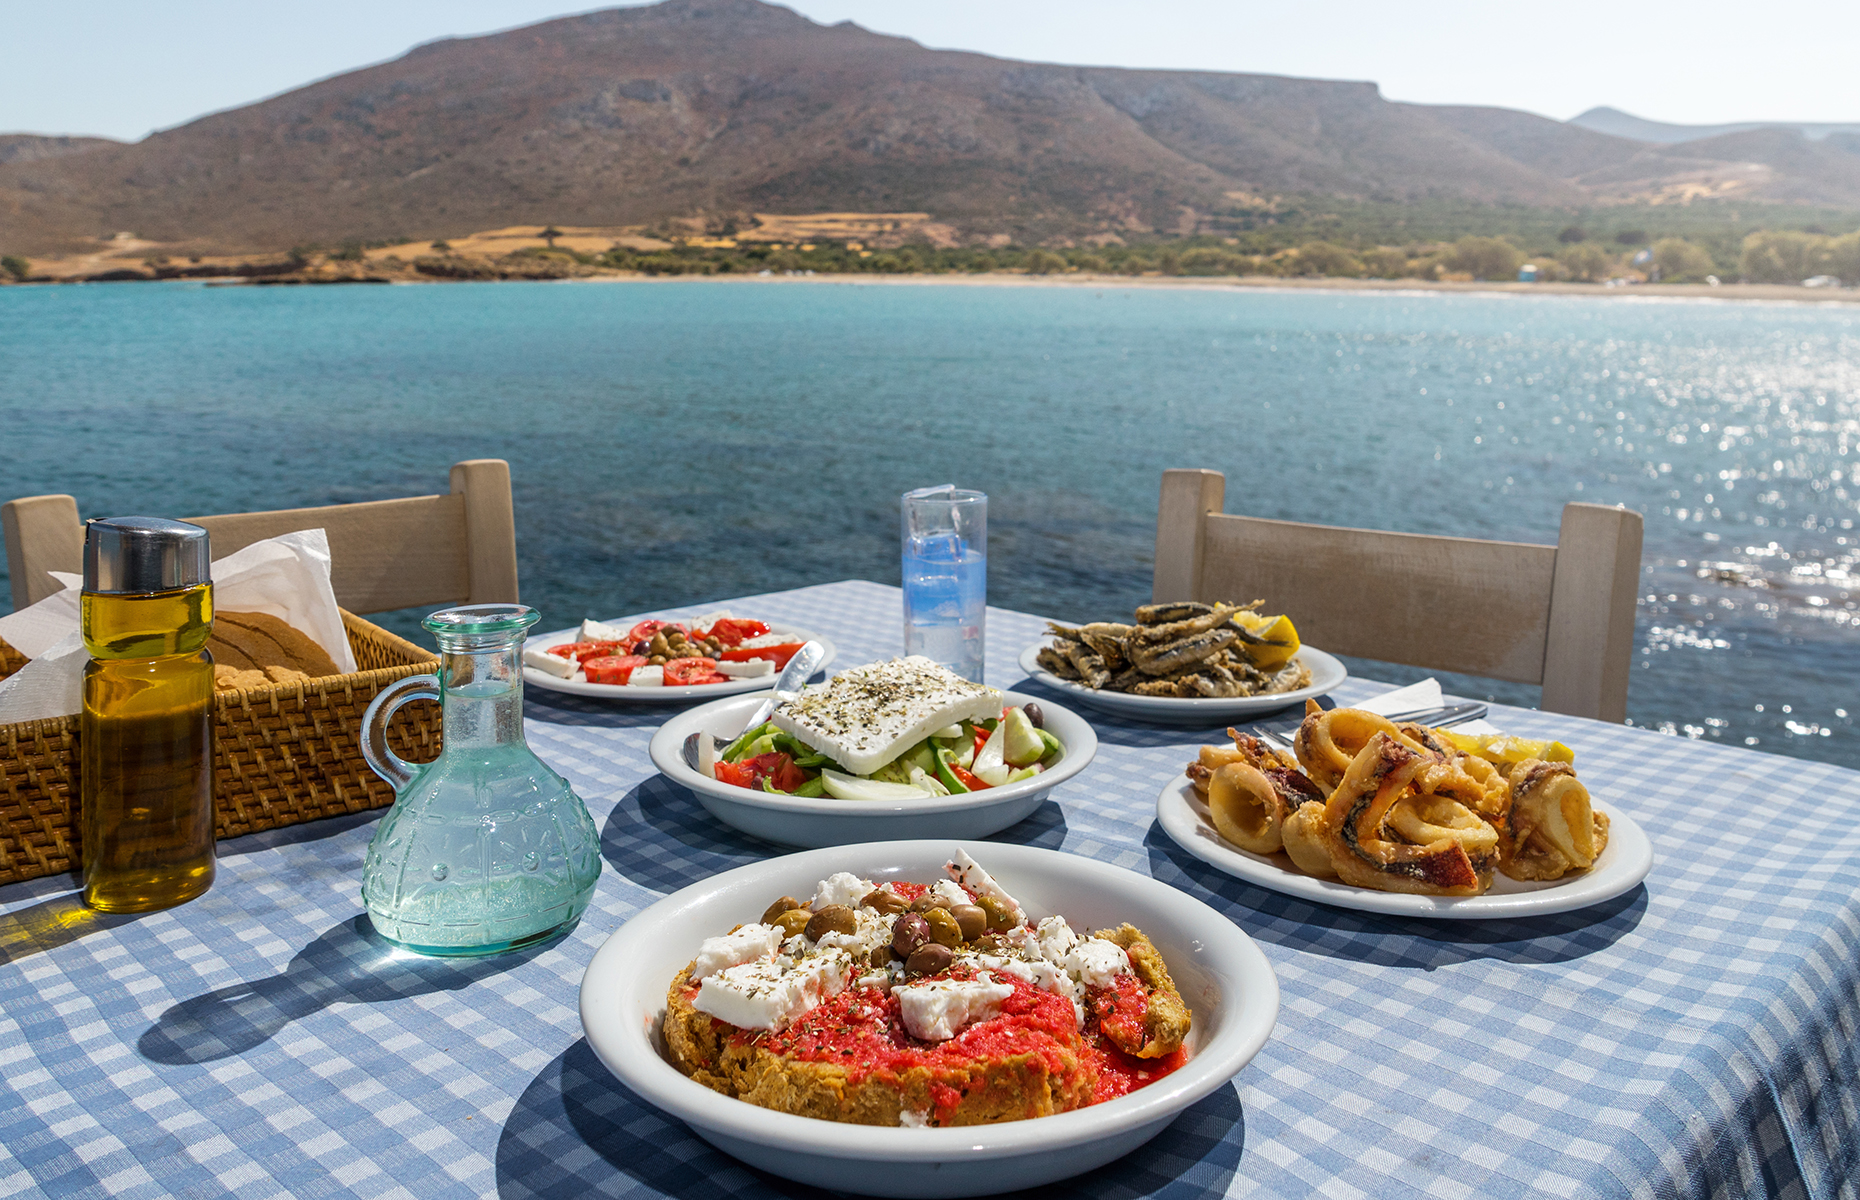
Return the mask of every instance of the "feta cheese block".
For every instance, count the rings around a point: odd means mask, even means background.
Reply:
[[[854,970],[849,956],[842,951],[828,951],[793,965],[783,959],[762,959],[733,966],[704,978],[692,1006],[698,1011],[743,1029],[781,1030],[808,1011],[845,989]]]
[[[772,718],[777,727],[861,777],[873,773],[934,732],[959,721],[999,718],[1004,703],[1001,691],[963,679],[920,655],[850,669],[832,678],[827,685],[777,706]]]
[[[947,863],[945,869],[950,878],[975,894],[978,898],[986,896],[994,899],[1009,913],[1017,924],[1026,921],[1026,914],[1017,900],[997,883],[989,873],[977,863],[965,850],[958,848],[952,860]]]
[[[691,978],[697,982],[717,972],[745,963],[773,956],[783,940],[783,932],[778,926],[758,924],[746,924],[729,934],[705,939],[701,944],[691,968]]]
[[[539,648],[531,647],[523,650],[522,659],[524,665],[554,677],[566,679],[574,675],[580,666],[574,658],[553,654]]]
[[[774,674],[774,664],[772,660],[758,658],[740,662],[720,660],[715,663],[715,671],[731,678],[756,678]]]
[[[900,1014],[905,1027],[912,1036],[927,1041],[946,1041],[971,1025],[999,1015],[1002,1003],[1013,994],[1013,985],[995,982],[985,971],[970,980],[943,979],[926,981],[895,988],[892,994],[899,1000]]]
[[[1122,948],[1106,940],[1094,937],[1081,940],[1067,952],[1058,964],[1071,977],[1087,987],[1107,987],[1114,983],[1118,976],[1132,972],[1128,956]]]
[[[628,686],[639,687],[657,687],[664,686],[663,673],[663,666],[655,665],[648,665],[635,668],[630,674],[628,680]]]
[[[611,625],[585,618],[581,626],[578,641],[589,642],[609,642],[624,640],[629,628]]]

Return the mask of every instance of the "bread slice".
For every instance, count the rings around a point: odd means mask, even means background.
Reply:
[[[221,643],[244,656],[254,668],[286,667],[312,678],[340,674],[339,669],[322,647],[300,631],[271,614],[220,610],[215,613],[214,635],[208,646],[214,651],[216,661],[226,661],[236,666],[244,665],[231,658],[222,660],[218,652]]]

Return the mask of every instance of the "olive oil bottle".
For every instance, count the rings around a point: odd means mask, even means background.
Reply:
[[[84,671],[81,728],[81,813],[83,898],[90,907],[108,912],[139,912],[171,907],[195,898],[211,887],[215,872],[212,784],[213,663],[205,647],[212,630],[213,610],[208,533],[200,526],[157,518],[129,517],[91,521],[86,531],[80,629],[91,658]]]

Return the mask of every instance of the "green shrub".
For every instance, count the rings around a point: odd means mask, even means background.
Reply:
[[[30,273],[31,267],[29,260],[22,256],[14,255],[7,255],[0,258],[0,269],[17,281],[24,281]]]
[[[1653,244],[1654,262],[1661,280],[1676,282],[1703,282],[1706,276],[1712,273],[1714,265],[1709,255],[1691,243],[1679,238],[1665,238]]]
[[[1343,247],[1324,241],[1317,241],[1300,246],[1297,251],[1298,266],[1302,273],[1331,277],[1360,277],[1365,269],[1363,262]]]
[[[1589,282],[1599,282],[1612,276],[1616,263],[1616,258],[1599,245],[1591,242],[1582,242],[1570,246],[1558,256],[1561,265],[1571,279]]]
[[[1740,264],[1741,273],[1753,281],[1776,283],[1796,283],[1819,274],[1836,274],[1831,252],[1836,240],[1825,236],[1796,231],[1755,232],[1744,239]]]
[[[1371,277],[1387,279],[1401,278],[1409,272],[1409,257],[1400,250],[1384,247],[1374,247],[1362,253],[1359,257],[1364,273]]]
[[[1027,255],[1025,265],[1027,273],[1041,275],[1065,270],[1067,265],[1065,260],[1057,254],[1045,249],[1036,249]]]
[[[1501,238],[1472,236],[1463,238],[1455,243],[1447,259],[1448,269],[1471,274],[1476,280],[1496,280],[1515,279],[1518,269],[1524,261],[1523,255],[1515,246]]]

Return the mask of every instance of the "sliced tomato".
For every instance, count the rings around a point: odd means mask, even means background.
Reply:
[[[778,671],[784,668],[788,662],[804,643],[796,643],[750,648],[734,648],[723,651],[718,657],[726,661],[749,661],[755,659],[765,659],[773,662]]]
[[[971,791],[986,790],[991,786],[964,768],[951,763],[949,768],[953,775],[966,787]]]
[[[755,788],[755,776],[746,764],[732,764],[718,760],[714,765],[714,777],[720,782],[731,785],[748,788]]]
[[[631,674],[635,669],[646,664],[648,658],[638,655],[603,655],[582,661],[582,668],[588,682],[604,684],[623,685],[628,682]]]
[[[664,686],[685,686],[710,683],[727,678],[716,671],[716,661],[710,658],[698,657],[673,658],[664,665]]]
[[[978,726],[975,730],[974,747],[974,754],[978,755],[988,739],[991,735],[989,731]]]
[[[546,653],[566,658],[571,658],[578,662],[599,652],[606,646],[614,644],[587,641],[561,644],[548,649]]]
[[[783,761],[778,768],[769,778],[771,783],[777,790],[787,793],[792,793],[804,784],[809,777],[787,754],[781,754]]]
[[[648,641],[657,633],[668,627],[669,623],[664,621],[647,619],[638,623],[628,632],[625,639],[627,643],[634,645],[644,641]]]
[[[770,632],[769,627],[762,622],[748,619],[722,618],[713,624],[706,636],[715,638],[724,645],[734,647],[746,639],[763,636]]]

